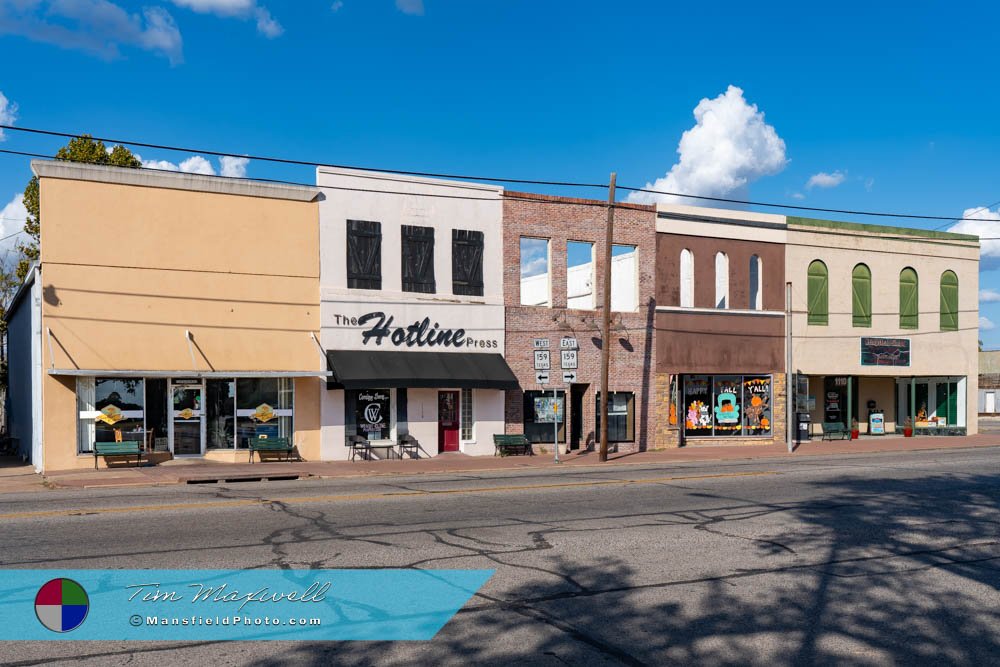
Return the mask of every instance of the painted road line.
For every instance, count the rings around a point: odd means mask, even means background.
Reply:
[[[688,476],[669,476],[640,479],[616,479],[529,485],[514,485],[491,487],[470,487],[454,489],[377,492],[353,494],[220,500],[216,501],[100,508],[80,508],[19,512],[0,514],[0,520],[65,516],[84,516],[125,513],[256,506],[275,504],[287,505],[343,502],[410,497],[428,497],[442,495],[462,495],[519,491],[550,490],[600,486],[654,484],[675,481],[776,475],[783,474],[776,471],[751,471],[743,472]]]

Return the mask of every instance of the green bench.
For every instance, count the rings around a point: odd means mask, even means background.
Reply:
[[[822,425],[823,431],[822,440],[833,440],[834,438],[845,439],[851,439],[851,432],[841,422],[824,422]]]
[[[119,442],[95,442],[93,446],[94,460],[95,469],[98,469],[98,457],[119,456],[136,456],[136,466],[139,466],[141,459],[141,452],[140,448],[141,444],[139,441],[123,441]]]
[[[494,434],[493,438],[495,446],[495,455],[506,456],[512,453],[517,453],[524,454],[529,456],[534,454],[531,444],[524,435],[517,434],[513,435],[506,435]]]
[[[286,452],[286,460],[290,460],[293,448],[288,438],[279,437],[277,438],[261,438],[251,439],[249,445],[250,463],[254,463],[254,453],[258,451],[258,456],[262,462],[263,460],[259,453],[268,452]]]

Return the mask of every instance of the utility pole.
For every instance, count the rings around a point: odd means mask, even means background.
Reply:
[[[793,360],[792,345],[793,341],[792,320],[792,282],[786,282],[786,366],[786,418],[787,448],[789,453],[793,453],[793,434],[798,427],[797,415],[794,411],[796,407],[794,399],[797,388],[797,379],[793,371]]]
[[[608,420],[607,415],[610,353],[611,293],[611,271],[616,179],[616,173],[612,172],[610,176],[606,233],[604,274],[602,340],[601,353],[600,428],[600,438],[599,461],[606,462],[608,454]]]

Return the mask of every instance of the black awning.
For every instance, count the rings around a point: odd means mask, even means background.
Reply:
[[[502,355],[480,353],[336,350],[327,352],[328,364],[334,376],[328,380],[328,388],[391,388],[406,387],[427,388],[446,387],[469,388],[514,389],[520,385]]]

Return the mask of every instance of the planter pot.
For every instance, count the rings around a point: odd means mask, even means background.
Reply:
[[[913,436],[913,429],[911,428],[904,428],[903,431],[904,437],[908,438]]]
[[[854,428],[851,432],[851,440],[855,440],[859,439],[859,430]]]

